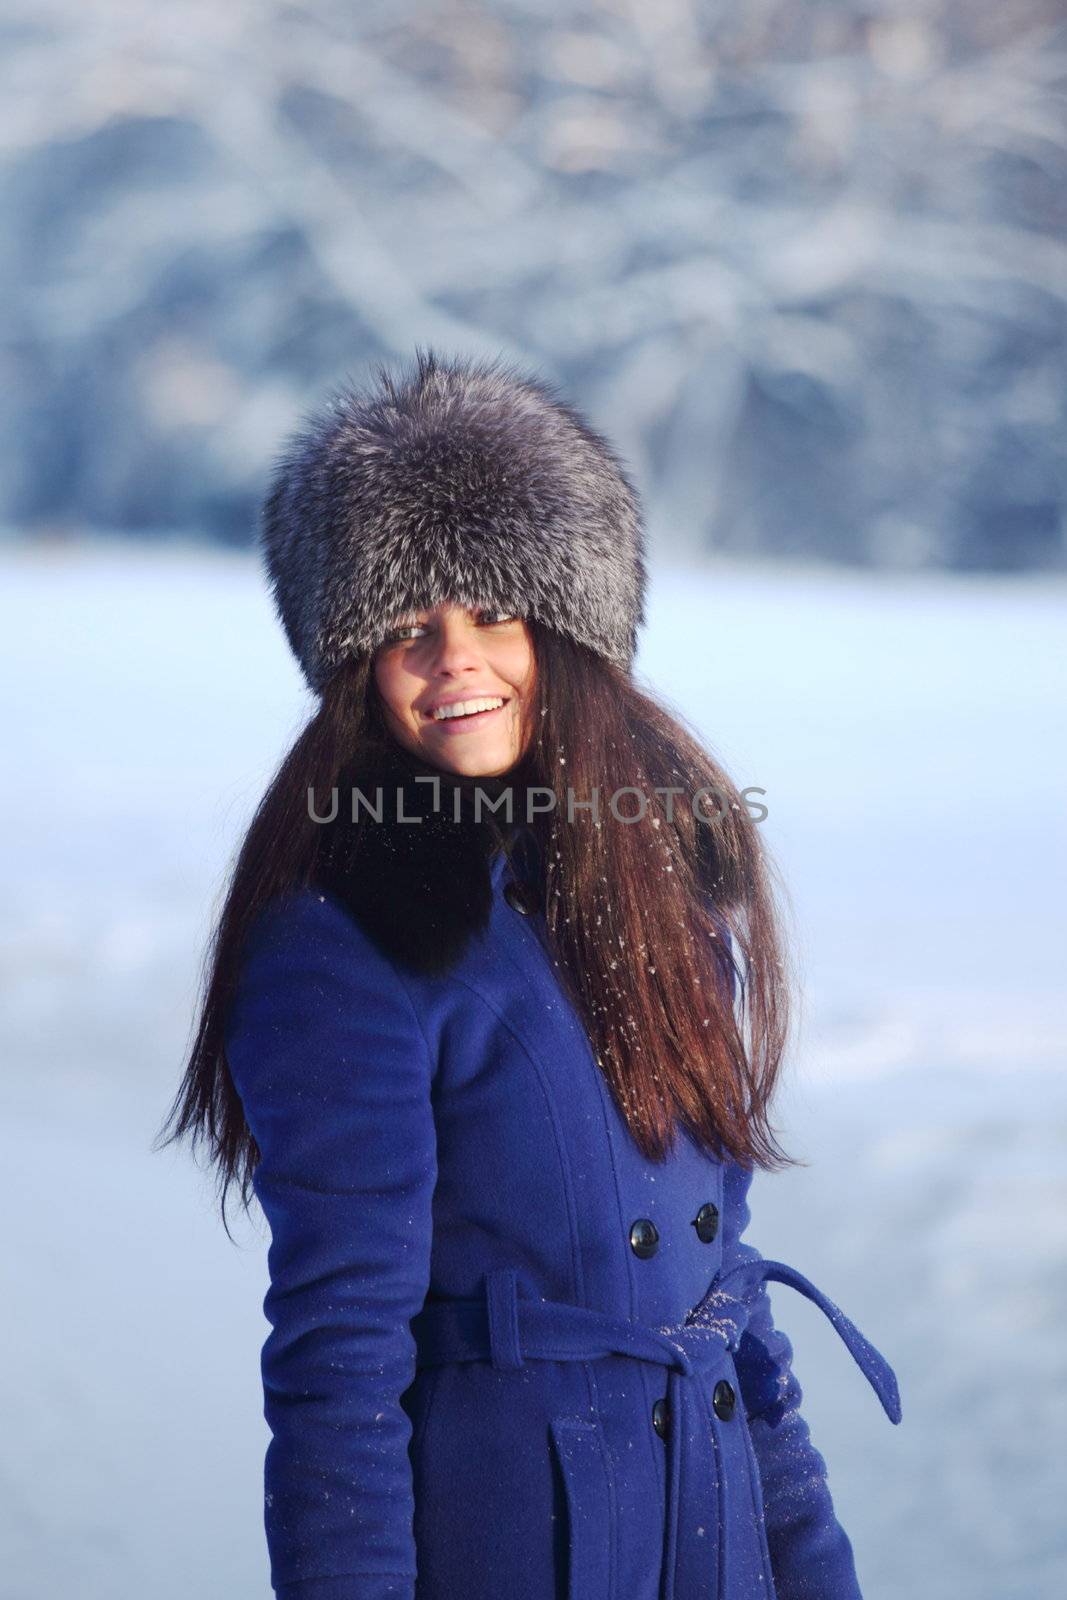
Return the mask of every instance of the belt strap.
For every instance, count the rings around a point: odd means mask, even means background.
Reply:
[[[721,1290],[732,1296],[739,1290],[749,1295],[758,1291],[764,1281],[776,1281],[793,1288],[814,1303],[828,1318],[873,1389],[889,1419],[896,1425],[902,1416],[898,1383],[892,1367],[840,1308],[801,1273],[786,1264],[761,1257],[741,1263],[713,1282],[711,1294]],[[736,1349],[740,1337],[739,1333],[730,1348]]]
[[[665,1331],[570,1303],[520,1296],[515,1268],[497,1268],[486,1273],[481,1297],[429,1301],[411,1321],[418,1367],[483,1360],[500,1369],[518,1369],[526,1360],[589,1361],[617,1354],[656,1364],[668,1370],[667,1521],[661,1600],[716,1600],[717,1578],[705,1529],[718,1523],[716,1434],[737,1426],[736,1421],[719,1422],[707,1401],[709,1382],[728,1373],[747,1323],[750,1302],[766,1280],[781,1282],[803,1294],[827,1315],[894,1424],[901,1420],[899,1390],[893,1368],[840,1309],[799,1272],[783,1263],[757,1256],[716,1277],[690,1322]],[[717,1314],[705,1324],[699,1319],[705,1308]],[[689,1499],[684,1517],[682,1485]],[[691,1381],[702,1374],[705,1384]]]
[[[844,1312],[803,1275],[788,1265],[763,1257],[742,1263],[715,1279],[701,1305],[717,1308],[720,1298],[738,1302],[744,1311],[707,1326],[695,1322],[667,1332],[567,1302],[519,1297],[515,1268],[494,1269],[485,1275],[483,1297],[429,1301],[411,1321],[419,1366],[487,1359],[496,1368],[514,1368],[531,1359],[587,1361],[614,1354],[627,1355],[691,1374],[701,1344],[693,1344],[692,1335],[710,1337],[735,1353],[747,1322],[745,1300],[767,1280],[780,1282],[802,1293],[827,1316],[875,1392],[891,1422],[901,1421],[899,1390],[893,1369]]]

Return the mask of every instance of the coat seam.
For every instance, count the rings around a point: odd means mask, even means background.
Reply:
[[[585,1303],[584,1282],[580,1261],[580,1250],[575,1215],[575,1201],[569,1164],[566,1159],[556,1110],[546,1084],[543,1071],[530,1048],[493,1001],[466,979],[456,974],[451,974],[452,980],[461,986],[491,1012],[514,1040],[533,1068],[549,1117],[565,1192],[570,1230],[572,1284],[576,1285],[581,1280],[580,1302]]]
[[[370,937],[360,920],[344,902],[334,893],[327,891],[326,895],[319,894],[315,897],[320,900],[327,898],[359,932],[361,937],[370,940],[407,1003],[418,1036],[423,1046],[426,1056],[430,1082],[434,1081],[436,1074],[434,1054],[424,1028],[422,1018],[400,964],[387,953],[381,950]]]
[[[533,1069],[549,1116],[565,1191],[571,1242],[572,1283],[576,1289],[576,1299],[581,1305],[586,1303],[584,1272],[581,1263],[581,1250],[572,1177],[558,1121],[556,1109],[550,1095],[543,1070],[534,1053],[494,1003],[469,981],[457,975],[452,978],[490,1011],[515,1041]],[[612,1512],[611,1571],[613,1576],[619,1559],[616,1545],[618,1536],[617,1495],[614,1460],[604,1438],[598,1391],[592,1362],[584,1361],[579,1364],[585,1377],[588,1402],[596,1414],[600,1445],[607,1458],[606,1468]],[[614,1600],[615,1584],[612,1576],[610,1600]],[[577,1292],[579,1278],[582,1288]]]
[[[579,1027],[591,1059],[614,1186],[616,1211],[620,1229],[620,1239],[625,1238],[626,1228],[617,1155],[608,1107],[608,1086],[591,1050],[585,1028]],[[666,1506],[666,1469],[662,1454],[654,1446],[659,1442],[646,1426],[647,1458],[663,1496],[663,1505]],[[639,1363],[638,1379],[643,1397],[646,1418],[650,1415],[652,1404],[650,1398],[653,1376],[645,1363]],[[624,1256],[631,1321],[636,1319],[636,1289],[633,1261]],[[614,1469],[614,1457],[606,1445],[612,1460]]]
[[[577,1263],[576,1286],[582,1304],[587,1304],[586,1280],[576,1202],[573,1198],[569,1207],[572,1237],[572,1254]],[[551,1105],[551,1097],[548,1092],[543,1070],[534,1060],[534,1052],[523,1043],[524,1052],[534,1065],[547,1102]],[[565,1142],[560,1135],[558,1143],[561,1165],[565,1167],[569,1189],[573,1190],[573,1180],[567,1155]],[[518,974],[523,977],[522,967],[508,947],[506,938],[500,941],[500,950]],[[546,963],[551,973],[551,965],[546,958]],[[471,989],[482,997],[480,991]],[[535,940],[540,946],[540,941],[535,936]],[[553,1121],[555,1128],[554,1106]]]
[[[533,1052],[482,993],[465,979],[457,978],[468,990],[487,1004],[520,1045],[535,1071],[551,1115],[560,1163],[567,1185],[573,1261],[577,1263],[580,1278],[579,1301],[584,1305],[588,1301],[581,1247],[581,1237],[568,1155],[558,1125],[543,1071]],[[609,1594],[612,1600],[616,1593],[619,1562],[618,1542],[619,1538],[617,1463],[604,1431],[595,1362],[581,1362],[586,1385],[588,1403],[597,1417],[598,1445],[607,1478],[611,1512]],[[544,945],[534,928],[519,930],[534,940],[548,975],[558,988],[559,983]],[[513,970],[523,977],[523,970],[505,935],[499,942],[498,948]],[[618,1184],[613,1151],[611,1155],[617,1205],[621,1217],[621,1203],[617,1194]],[[495,897],[502,892],[497,882],[494,886]],[[582,1038],[589,1044],[583,1029],[579,1028]]]
[[[424,1028],[422,1019],[406,981],[396,964],[390,960],[389,965],[394,977],[408,1004],[418,1033],[425,1049],[431,1085],[436,1077],[436,1070],[434,1054]]]
[[[743,1441],[748,1467],[749,1490],[760,1554],[760,1559],[768,1586],[769,1600],[773,1600],[776,1590],[766,1531],[764,1496],[758,1461],[746,1418],[742,1415],[738,1420],[744,1430]],[[760,1487],[757,1497],[757,1483]],[[741,1384],[738,1377],[738,1389]]]
[[[620,1238],[626,1234],[616,1151],[606,1104],[606,1084],[593,1054],[586,1030],[565,996],[578,1033],[587,1053],[593,1074],[612,1174],[616,1213],[620,1228]],[[615,1595],[619,1563],[618,1493],[617,1478],[618,1460],[601,1425],[598,1442],[608,1475],[612,1512],[611,1569],[609,1584],[611,1594]],[[545,968],[554,983],[561,989],[546,947],[537,928],[531,926],[522,931],[536,944]],[[583,1363],[595,1411],[600,1418],[600,1390],[596,1371],[592,1363]],[[635,1287],[632,1262],[624,1257],[630,1320],[635,1318]],[[649,1391],[650,1375],[640,1363],[639,1381],[647,1414],[649,1408]],[[651,1449],[648,1455],[655,1475],[662,1466]],[[506,949],[506,956],[520,975],[522,970],[514,954]]]
[[[616,1210],[622,1239],[626,1232],[617,1156],[608,1108],[608,1087],[593,1054],[586,1030],[582,1025],[580,1018],[576,1018],[579,1033],[590,1056],[613,1180]],[[646,1430],[649,1462],[663,1497],[664,1508],[666,1503],[666,1469],[661,1452],[653,1447],[654,1436]],[[639,1378],[646,1414],[650,1413],[652,1402],[650,1398],[653,1375],[648,1370],[646,1364],[639,1363]],[[635,1318],[636,1288],[632,1261],[626,1259],[625,1263],[631,1321]],[[529,931],[537,946],[546,967],[557,983],[544,943],[532,927]],[[598,1393],[595,1374],[591,1373],[590,1380],[594,1393]],[[605,1445],[614,1468],[615,1458],[605,1440]],[[521,970],[512,958],[517,970]]]

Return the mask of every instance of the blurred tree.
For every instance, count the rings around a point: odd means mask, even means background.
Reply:
[[[562,13],[535,0],[370,0],[359,7],[185,0],[163,13],[113,0],[9,6],[0,76],[4,93],[0,294],[9,326],[0,348],[0,516],[14,532],[64,524],[251,539],[265,473],[281,435],[333,381],[358,377],[370,358],[410,356],[414,344],[515,355],[563,381],[630,455],[665,547],[801,554],[860,563],[1006,569],[1065,565],[1067,33],[1059,0],[747,0],[743,7],[683,0],[589,0]]]

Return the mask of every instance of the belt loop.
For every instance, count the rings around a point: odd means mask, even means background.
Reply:
[[[493,1269],[485,1274],[485,1283],[491,1364],[498,1369],[514,1369],[524,1365],[519,1340],[516,1268]]]

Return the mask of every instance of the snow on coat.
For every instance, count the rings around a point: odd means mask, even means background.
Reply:
[[[447,966],[398,960],[405,929],[434,928],[434,948],[457,931],[443,930],[424,896],[437,861],[438,904],[460,904],[453,867],[424,851],[418,874],[390,876],[390,894],[370,896],[362,918],[333,890],[302,888],[272,902],[259,914],[227,1025],[227,1058],[261,1157],[252,1182],[272,1232],[263,1355],[264,1412],[272,1434],[265,1460],[265,1528],[278,1600],[855,1600],[860,1595],[850,1542],[834,1511],[824,1463],[801,1414],[791,1344],[773,1321],[767,1282],[789,1284],[822,1307],[895,1421],[901,1417],[895,1375],[855,1326],[794,1268],[767,1261],[745,1240],[750,1173],[731,1161],[711,1159],[683,1129],[674,1153],[661,1165],[639,1152],[601,1074],[586,1032],[559,985],[536,896],[536,846],[520,828],[518,849],[486,855],[484,900]]]

